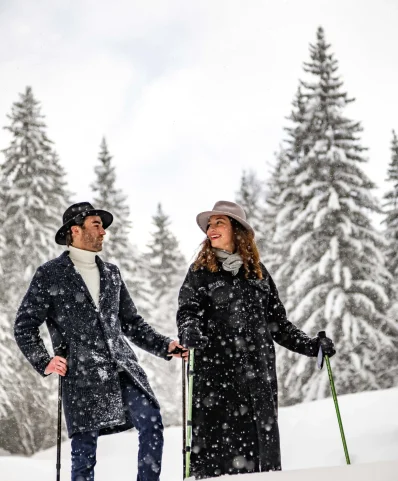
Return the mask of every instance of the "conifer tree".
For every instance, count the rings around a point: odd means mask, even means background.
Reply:
[[[344,113],[345,107],[352,101],[342,89],[343,84],[337,74],[337,63],[325,40],[323,29],[318,28],[316,44],[310,46],[310,61],[303,67],[311,80],[302,83],[304,103],[300,105],[301,118],[290,130],[290,155],[297,164],[293,170],[294,190],[291,183],[281,194],[279,201],[287,215],[279,215],[276,228],[276,238],[289,247],[289,254],[282,268],[292,276],[288,287],[286,307],[292,321],[310,335],[315,336],[319,330],[325,330],[336,344],[338,354],[333,361],[335,370],[340,373],[336,382],[338,393],[343,393],[388,387],[391,380],[379,376],[380,366],[396,347],[398,323],[385,315],[389,301],[387,290],[390,277],[385,265],[383,237],[371,225],[370,213],[381,211],[372,195],[373,184],[360,168],[365,161],[359,135],[362,129],[359,123],[349,120]],[[280,383],[285,390],[284,404],[329,396],[328,378],[316,372],[314,360],[303,356],[297,357],[284,349],[280,366]]]
[[[243,171],[241,181],[240,188],[236,195],[236,202],[243,207],[248,222],[253,228],[255,232],[255,238],[261,257],[265,256],[266,248],[266,226],[264,223],[265,210],[264,201],[264,191],[262,182],[258,178],[254,171]]]
[[[16,349],[15,342],[12,335],[12,329],[10,321],[12,314],[10,311],[10,306],[6,296],[6,287],[3,285],[4,281],[3,273],[0,265],[0,277],[3,281],[0,287],[0,304],[2,307],[0,314],[0,359],[1,363],[0,378],[0,427],[2,419],[7,418],[8,414],[13,411],[12,398],[9,388],[9,382],[14,378],[15,374],[15,367],[14,369]],[[5,253],[5,247],[0,238],[1,246],[0,256]]]
[[[289,255],[291,245],[294,240],[289,234],[289,226],[295,215],[297,207],[300,203],[300,199],[296,184],[295,170],[299,164],[301,158],[308,149],[306,142],[306,135],[312,124],[305,122],[305,104],[306,100],[300,85],[292,102],[293,108],[288,118],[292,125],[284,129],[288,134],[285,146],[281,146],[276,158],[276,162],[266,186],[266,224],[269,231],[266,257],[265,259],[267,267],[277,282],[281,299],[285,302],[287,295],[286,291],[291,279],[291,264],[285,261]]]
[[[104,260],[118,265],[129,292],[140,314],[145,318],[149,317],[150,311],[149,288],[145,274],[146,267],[143,256],[140,255],[137,249],[131,242],[129,238],[132,226],[130,218],[130,211],[127,201],[127,197],[116,185],[116,170],[109,152],[106,140],[104,137],[101,143],[98,163],[95,169],[96,178],[91,187],[95,194],[94,207],[107,210],[113,214],[114,219],[106,234],[104,246],[104,251],[100,254]]]
[[[163,211],[160,203],[153,218],[154,230],[148,248],[149,279],[151,288],[152,300],[151,323],[159,332],[172,338],[176,338],[176,313],[178,305],[178,293],[183,281],[186,269],[184,257],[180,251],[177,240],[170,228],[170,219]],[[146,356],[145,363],[148,367],[148,372],[152,373],[150,377],[151,383],[161,403],[165,425],[176,425],[181,423],[180,414],[176,406],[180,406],[181,398],[180,389],[170,390],[170,386],[180,386],[180,363],[175,360],[166,363],[162,360],[158,359],[153,356]],[[166,385],[163,379],[169,379]]]
[[[3,216],[2,228],[6,249],[2,249],[0,262],[6,282],[2,282],[0,298],[5,300],[3,315],[4,331],[2,335],[12,339],[13,324],[17,308],[37,267],[60,253],[55,243],[54,236],[67,205],[68,194],[65,188],[64,172],[54,151],[52,143],[47,136],[46,127],[39,103],[34,97],[31,88],[27,87],[25,92],[20,95],[20,100],[13,104],[11,113],[8,117],[10,122],[5,128],[11,135],[11,143],[4,151],[4,161],[0,167],[0,174],[4,188],[1,199]],[[9,348],[12,353],[14,375],[10,378],[7,373],[0,369],[0,384],[6,386],[12,408],[5,419],[0,419],[3,448],[11,452],[29,454],[53,444],[56,421],[56,379],[54,375],[44,379],[40,378],[22,356],[14,341],[10,341]]]
[[[0,421],[7,416],[8,411],[12,410],[12,406],[10,396],[3,379],[10,378],[14,375],[14,367],[13,369],[15,351],[12,348],[14,342],[9,322],[10,314],[4,311],[8,305],[6,294],[7,290],[5,283],[4,271],[0,262],[0,303],[2,307],[0,314],[0,357],[1,363],[0,386]],[[3,229],[0,229],[0,261],[6,256],[6,247]],[[5,186],[1,177],[0,179],[0,206],[4,206],[4,201],[3,197],[5,190]],[[3,225],[4,219],[4,212],[0,207],[0,225]]]
[[[393,136],[391,146],[391,160],[388,171],[387,181],[392,184],[392,189],[387,192],[384,197],[385,201],[384,206],[385,204],[386,217],[385,221],[386,227],[386,235],[388,242],[388,247],[386,252],[387,258],[387,265],[394,279],[397,279],[398,271],[398,188],[398,138],[394,130],[392,133]]]
[[[39,103],[34,97],[31,88],[27,87],[25,93],[20,95],[20,101],[13,104],[9,127],[5,127],[12,135],[11,145],[3,151],[5,158],[1,171],[6,183],[6,190],[4,202],[5,216],[3,228],[8,254],[4,260],[4,268],[7,274],[16,273],[9,278],[16,281],[16,287],[20,290],[21,273],[25,285],[31,278],[34,268],[45,262],[59,251],[53,239],[62,214],[67,205],[67,195],[62,171],[51,142],[48,138]]]
[[[266,227],[266,236],[267,240],[265,252],[263,258],[265,266],[277,282],[279,294],[284,303],[286,299],[286,291],[289,280],[288,272],[284,272],[287,266],[285,262],[289,252],[289,246],[284,242],[280,242],[281,230],[282,225],[279,220],[280,215],[284,215],[288,214],[283,210],[285,201],[281,194],[290,192],[288,189],[289,183],[292,185],[291,191],[294,192],[294,180],[291,175],[292,171],[292,167],[291,162],[285,151],[282,148],[276,156],[276,162],[271,171],[270,176],[266,183],[265,190],[266,207],[264,211],[264,223]],[[277,225],[280,226],[277,232]]]
[[[387,181],[391,183],[393,187],[384,195],[385,217],[385,233],[387,241],[386,253],[387,265],[392,277],[391,288],[391,301],[388,313],[390,318],[394,319],[398,319],[398,283],[397,279],[398,271],[398,184],[398,137],[393,129],[392,135],[391,150],[391,160],[388,171]],[[398,379],[398,364],[392,367],[386,367],[385,372],[390,373],[394,380],[393,382],[396,386]]]
[[[170,229],[170,222],[169,218],[163,211],[161,204],[159,203],[157,208],[157,212],[153,219],[153,223],[155,227],[150,243],[148,244],[149,254],[148,253],[150,278],[154,307],[166,315],[167,319],[172,318],[172,323],[164,326],[168,334],[175,333],[175,316],[177,305],[178,292],[183,280],[185,271],[185,261],[183,256],[179,249],[178,243],[176,238]]]
[[[119,260],[126,257],[126,252],[129,246],[128,236],[131,229],[130,212],[127,202],[127,196],[120,191],[116,185],[116,174],[114,165],[112,163],[112,157],[109,152],[106,140],[104,137],[101,143],[98,159],[98,164],[95,168],[96,180],[91,184],[92,189],[95,194],[94,201],[96,207],[110,211],[113,214],[114,218],[106,245],[106,252],[103,254],[109,259]]]

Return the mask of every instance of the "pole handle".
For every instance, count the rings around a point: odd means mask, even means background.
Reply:
[[[326,358],[328,358],[328,356],[324,355],[322,349],[320,345],[319,348],[317,358],[317,362],[318,368],[321,370],[323,367],[325,357]],[[326,332],[324,331],[319,331],[317,336],[319,339],[326,338]]]

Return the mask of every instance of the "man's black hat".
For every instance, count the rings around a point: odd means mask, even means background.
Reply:
[[[90,203],[86,202],[82,202],[80,203],[74,204],[67,209],[63,215],[63,225],[56,234],[55,239],[56,243],[60,245],[66,245],[66,234],[69,228],[74,225],[78,222],[89,216],[98,216],[101,218],[103,225],[104,230],[111,225],[113,221],[113,215],[107,211],[94,209],[94,207]]]

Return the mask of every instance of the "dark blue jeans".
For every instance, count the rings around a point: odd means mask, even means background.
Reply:
[[[137,388],[131,384],[123,385],[122,391],[125,408],[129,411],[135,426],[139,433],[138,472],[137,481],[159,481],[161,466],[161,462],[163,447],[163,427],[162,420],[159,409]],[[94,481],[94,468],[96,464],[96,451],[97,447],[98,431],[92,431],[74,434],[71,441],[72,455],[72,481]]]

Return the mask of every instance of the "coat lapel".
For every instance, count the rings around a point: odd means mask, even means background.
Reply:
[[[96,309],[95,303],[88,289],[86,284],[78,271],[75,267],[72,261],[69,256],[69,252],[65,251],[61,256],[61,260],[65,268],[66,275],[68,279],[69,279],[74,283],[78,290],[78,292],[87,297],[90,302],[94,307]]]
[[[96,262],[99,269],[100,275],[100,288],[99,307],[101,312],[105,311],[104,310],[104,305],[107,298],[107,292],[111,283],[111,279],[109,270],[105,264],[99,256],[96,256]]]

